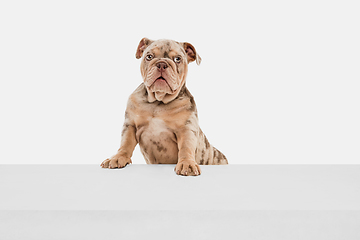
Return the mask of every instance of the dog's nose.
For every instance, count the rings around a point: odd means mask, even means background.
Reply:
[[[163,62],[160,62],[156,64],[156,65],[158,69],[158,70],[163,71],[164,70],[169,66],[167,64]]]

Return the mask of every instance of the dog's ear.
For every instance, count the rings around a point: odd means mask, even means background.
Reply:
[[[200,64],[202,59],[201,58],[197,53],[194,46],[192,44],[185,42],[183,43],[182,44],[184,49],[187,55],[188,64],[189,63],[195,61],[196,61],[197,65],[199,65]]]
[[[136,54],[136,58],[138,59],[142,57],[144,51],[153,41],[147,38],[142,38],[140,42],[137,49]]]

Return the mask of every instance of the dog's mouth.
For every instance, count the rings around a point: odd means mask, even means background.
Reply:
[[[168,86],[168,83],[166,79],[162,76],[159,76],[159,77],[152,81],[152,84],[151,82],[150,87],[154,85],[155,84],[167,84]]]
[[[151,87],[156,86],[160,88],[169,88],[170,92],[174,92],[174,91],[167,80],[162,76],[160,76],[154,80],[150,86]]]
[[[156,79],[155,80],[152,84],[152,85],[155,84],[162,84],[163,85],[164,84],[169,86],[170,88],[170,86],[167,80],[162,76],[161,76]]]
[[[155,81],[162,80],[167,82],[166,79],[161,76],[160,77],[155,80]]]

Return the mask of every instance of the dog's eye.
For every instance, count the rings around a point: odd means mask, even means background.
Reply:
[[[150,61],[151,60],[153,59],[153,55],[149,54],[146,56],[146,60]]]
[[[177,56],[179,57],[175,57],[174,60],[174,62],[179,63],[181,62],[181,57]]]

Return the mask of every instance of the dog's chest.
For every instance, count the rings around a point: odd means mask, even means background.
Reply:
[[[142,152],[147,162],[152,164],[155,163],[165,163],[169,164],[177,162],[177,152],[178,152],[175,135],[169,128],[163,120],[159,118],[148,118],[148,124],[138,127],[136,135],[138,141]]]
[[[170,135],[174,134],[172,132],[166,124],[165,121],[159,118],[153,117],[148,117],[148,119],[147,123],[143,124],[143,126],[139,126],[137,135],[139,135],[139,139],[145,137],[143,136],[148,136],[154,138],[155,138],[161,135]]]
[[[193,112],[191,111],[191,103],[190,98],[184,97],[180,97],[167,104],[157,102],[151,103],[147,102],[142,98],[134,96],[133,103],[128,110],[128,114],[135,124],[136,130],[136,139],[139,144],[142,153],[147,163],[154,163],[177,164],[178,151],[177,140],[176,134],[185,124]]]

